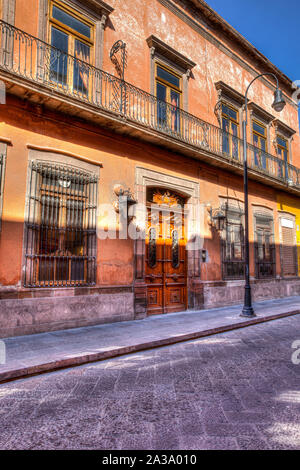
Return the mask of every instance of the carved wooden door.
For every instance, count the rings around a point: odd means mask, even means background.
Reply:
[[[148,314],[157,314],[186,310],[186,287],[187,283],[186,256],[186,240],[184,228],[184,215],[183,211],[184,201],[178,194],[167,191],[151,189],[148,192],[146,252],[146,259],[145,278],[147,285],[147,308]]]

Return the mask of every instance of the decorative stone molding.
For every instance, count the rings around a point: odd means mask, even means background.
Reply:
[[[159,53],[181,68],[186,71],[191,69],[197,65],[194,62],[171,47],[167,44],[155,36],[151,34],[146,40],[150,49],[154,48],[155,52]]]
[[[42,149],[29,145],[28,154],[27,176],[26,183],[26,195],[25,200],[24,221],[28,220],[30,212],[30,205],[32,202],[30,199],[31,177],[31,168],[32,162],[43,162],[57,164],[63,164],[73,168],[74,169],[84,170],[92,176],[100,177],[100,166],[98,165],[92,164],[81,157],[55,149]],[[25,241],[26,228],[24,223],[24,240],[22,258],[22,272],[21,279],[24,280],[26,267],[26,263],[25,252],[26,252]],[[96,202],[98,205],[99,195],[98,193],[98,199]]]
[[[183,97],[183,109],[187,111],[188,109],[188,81],[191,76],[191,71],[196,65],[194,62],[171,47],[158,38],[151,34],[146,40],[148,45],[150,49],[150,65],[151,81],[150,90],[151,94],[155,93],[154,75],[155,71],[154,63],[156,58],[161,62],[165,62],[166,64],[170,66],[182,77]]]
[[[147,187],[159,187],[172,190],[188,198],[187,209],[190,215],[189,219],[188,236],[188,243],[201,236],[200,226],[199,183],[178,177],[168,175],[152,170],[141,167],[136,167],[135,188],[135,192],[138,204],[146,206],[146,201]],[[200,279],[200,249],[192,250],[187,250],[187,267],[188,277],[187,281],[188,295],[188,308],[200,308],[203,302],[201,286],[199,285]],[[135,245],[135,287],[136,313],[140,317],[145,316],[147,307],[146,302],[146,285],[144,280],[145,260],[145,239],[138,239]],[[141,227],[141,231],[145,226],[145,213],[141,211],[137,216],[136,220],[137,226]]]
[[[290,138],[296,133],[296,131],[288,126],[288,125],[284,123],[278,119],[275,119],[273,122],[274,127],[276,131],[277,132],[282,133],[285,137]]]
[[[268,124],[274,120],[274,116],[266,111],[266,110],[262,108],[253,102],[252,102],[248,104],[248,108],[252,115],[256,117],[260,120],[267,124]]]
[[[199,12],[199,16],[191,15],[188,7],[185,13],[181,6],[177,7],[173,0],[158,0],[158,2],[187,24],[191,28],[225,54],[232,60],[253,76],[253,78],[257,76],[257,69],[249,65],[249,61],[243,60],[238,54],[234,52],[232,47],[228,47],[225,43],[217,38],[213,33],[208,30],[210,29],[205,20],[209,15],[209,22],[214,18],[218,32],[223,29],[224,33],[234,38],[244,51],[248,53],[251,58],[255,58],[257,67],[257,60],[261,63],[262,67],[265,71],[269,71],[275,73],[284,84],[290,89],[292,88],[292,81],[276,67],[239,33],[231,26],[206,3],[199,0],[192,0]],[[259,80],[271,90],[275,92],[276,86],[263,76]],[[285,94],[285,100],[297,110],[297,104]]]
[[[215,86],[218,92],[218,98],[221,99],[226,99],[226,98],[233,102],[236,106],[241,107],[242,107],[245,101],[245,96],[240,93],[222,81],[215,82]]]
[[[239,115],[239,121],[242,122],[242,116],[243,106],[245,102],[245,96],[244,96],[236,90],[231,87],[222,81],[217,81],[215,85],[217,92],[218,99],[214,109],[214,112],[218,120],[220,126],[221,128],[222,121],[221,117],[222,111],[221,107],[222,103],[227,104],[233,106],[238,109]]]

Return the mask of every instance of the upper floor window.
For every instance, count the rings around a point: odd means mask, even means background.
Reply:
[[[278,135],[277,136],[276,140],[277,146],[277,154],[280,160],[280,162],[278,165],[278,173],[279,177],[284,178],[284,177],[288,178],[288,167],[287,163],[289,163],[289,149],[288,140],[282,136]]]
[[[51,2],[50,21],[50,33],[51,45],[57,49],[51,49],[50,68],[50,80],[57,82],[62,86],[77,92],[88,94],[89,82],[89,67],[86,63],[90,63],[92,58],[94,34],[93,24],[77,12],[68,8],[64,4],[57,2]]]
[[[240,158],[239,157],[239,142],[238,138],[239,134],[239,121],[238,112],[235,108],[223,103],[222,106],[222,128],[224,132],[223,135],[223,152],[231,156],[236,159]]]
[[[267,148],[267,131],[266,126],[255,120],[252,121],[253,143],[255,148],[256,146],[259,150],[254,149],[254,164],[259,167],[263,169],[267,169],[267,158],[266,154]]]
[[[155,63],[155,78],[156,96],[158,100],[157,107],[157,116],[159,125],[170,127],[174,131],[180,131],[180,114],[179,109],[181,105],[181,96],[182,94],[181,77],[170,69],[159,63]],[[171,106],[166,105],[167,102]]]
[[[278,157],[287,163],[289,162],[289,158],[288,143],[287,139],[286,139],[283,137],[278,135],[277,138],[277,151]]]

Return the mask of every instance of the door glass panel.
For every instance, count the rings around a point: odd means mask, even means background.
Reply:
[[[267,160],[265,150],[266,152],[266,140],[264,138],[260,138],[260,145],[262,150],[261,157],[261,163],[263,168],[266,169],[267,167]]]
[[[67,84],[68,64],[68,55],[67,57],[68,49],[68,35],[52,26],[51,31],[52,31],[51,40],[51,45],[60,50],[56,51],[55,49],[51,49],[50,62],[50,80],[63,84]]]
[[[149,267],[153,268],[156,264],[156,258],[157,260],[156,251],[156,228],[150,228],[149,232],[149,236],[148,255],[148,261]]]
[[[229,121],[225,118],[223,118],[222,121],[222,127],[225,132],[224,131],[222,140],[223,146],[223,152],[229,154],[229,137],[227,133],[229,132]]]
[[[171,112],[171,128],[176,131],[178,131],[180,126],[180,117],[179,113],[180,97],[179,93],[173,90],[172,89],[170,95],[171,103],[175,108],[172,107]]]
[[[179,239],[178,232],[177,230],[173,230],[172,233],[172,266],[173,268],[177,268],[179,265]]]
[[[166,99],[166,88],[163,84],[157,83],[157,99],[158,97],[157,106],[157,110],[158,120],[159,124],[165,124],[167,116],[166,111],[166,103],[165,105]]]
[[[232,141],[232,156],[237,159],[238,159],[238,141],[237,137],[238,133],[238,128],[236,124],[232,122],[231,124],[232,136],[233,134]]]

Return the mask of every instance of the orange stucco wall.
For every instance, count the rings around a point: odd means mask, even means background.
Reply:
[[[123,182],[130,188],[134,187],[136,164],[142,166],[200,182],[200,200],[215,207],[219,206],[219,196],[227,196],[243,200],[242,179],[227,172],[190,159],[132,139],[115,135],[104,129],[56,114],[52,112],[38,109],[9,95],[6,107],[0,106],[0,137],[11,139],[12,145],[8,146],[3,208],[3,223],[0,244],[0,283],[7,286],[20,284],[21,278],[24,215],[28,158],[28,144],[40,147],[59,149],[73,153],[103,164],[100,176],[99,202],[112,202],[114,182]],[[214,110],[217,100],[216,82],[222,81],[243,94],[254,75],[235,59],[225,54],[220,45],[226,46],[257,73],[262,72],[250,58],[231,40],[225,37],[222,31],[214,31],[201,23],[202,28],[214,36],[219,45],[214,44],[189,26],[156,0],[128,0],[124,1],[108,0],[114,10],[110,16],[104,32],[103,57],[103,70],[115,74],[115,69],[108,56],[111,46],[118,39],[125,41],[127,46],[127,56],[126,81],[150,92],[150,51],[145,39],[153,34],[196,63],[188,84],[188,112],[218,126]],[[103,285],[127,285],[133,283],[134,271],[134,244],[131,240],[117,241],[98,241],[98,264],[97,283]],[[298,116],[296,107],[288,100],[287,105],[281,115],[272,109],[273,91],[262,81],[256,81],[249,94],[249,99],[294,129],[298,131]],[[253,249],[253,229],[252,204],[260,204],[274,210],[275,232],[275,243],[279,244],[276,190],[250,181],[250,208],[251,276],[255,273]],[[16,0],[15,26],[36,36],[38,29],[38,0]],[[219,238],[213,240],[207,224],[205,246],[209,255],[209,262],[202,265],[202,280],[221,279]],[[292,144],[292,163],[300,167],[300,140],[298,132]],[[274,154],[273,140],[276,131],[271,127],[269,152]],[[280,273],[279,253],[277,249],[277,273]],[[293,93],[284,86],[284,92],[287,97]],[[248,138],[250,142],[250,128]]]
[[[206,26],[201,17],[193,16],[185,6],[186,2],[182,2],[182,9],[186,15],[197,21],[203,30],[203,34],[198,32],[156,0],[128,0],[120,2],[116,0],[110,0],[108,4],[115,9],[110,15],[105,28],[103,48],[103,70],[116,75],[115,68],[109,57],[109,52],[115,41],[121,39],[126,43],[127,57],[127,64],[125,74],[126,81],[150,93],[150,50],[145,40],[151,35],[155,35],[171,47],[190,59],[196,64],[192,71],[188,86],[188,112],[218,126],[217,118],[214,111],[217,100],[216,82],[223,81],[241,94],[245,94],[246,88],[255,75],[266,71],[260,69],[252,58],[247,56],[240,46],[230,39],[219,29],[213,29]],[[298,114],[297,107],[289,101],[282,113],[276,113],[271,107],[273,100],[273,92],[262,80],[257,80],[250,89],[248,98],[259,106],[297,131],[293,144],[293,163],[300,166],[300,148]],[[38,0],[16,0],[16,27],[37,36],[38,26],[38,14],[39,4]],[[287,97],[291,97],[294,90],[281,83],[284,92]],[[213,36],[214,44],[202,35],[207,32]],[[224,48],[230,50],[237,58],[224,52]],[[276,134],[271,130],[271,142]],[[268,152],[275,153],[272,145]],[[251,66],[252,74],[245,68]],[[244,65],[240,64],[237,60],[242,60]],[[177,6],[181,3],[175,2]],[[249,130],[249,141],[251,135]]]
[[[12,97],[5,109],[1,108],[0,136],[11,139],[12,145],[8,146],[3,211],[3,222],[0,247],[0,283],[4,285],[15,285],[20,282],[21,272],[23,237],[23,229],[28,159],[28,145],[65,151],[102,163],[103,167],[100,171],[99,203],[110,203],[114,200],[113,185],[121,182],[134,189],[135,170],[136,165],[195,181],[200,183],[200,202],[218,207],[220,196],[243,200],[242,178],[216,168],[211,168],[204,164],[141,142],[123,137],[116,138],[107,131],[78,122],[74,119],[72,123],[66,122],[65,118],[48,112],[39,115],[34,107],[28,107]],[[98,264],[97,283],[104,285],[127,285],[133,282],[134,268],[134,243],[130,240],[98,240]],[[204,230],[205,242],[204,248],[208,250],[209,262],[202,265],[202,280],[221,279],[219,239],[217,235],[213,239],[209,227],[209,218],[207,213]],[[250,182],[250,191],[249,204],[260,204],[273,209],[276,218],[276,194],[274,190],[254,182]],[[254,275],[253,234],[252,218],[250,208],[251,275]],[[278,243],[277,227],[275,233],[275,242]]]

